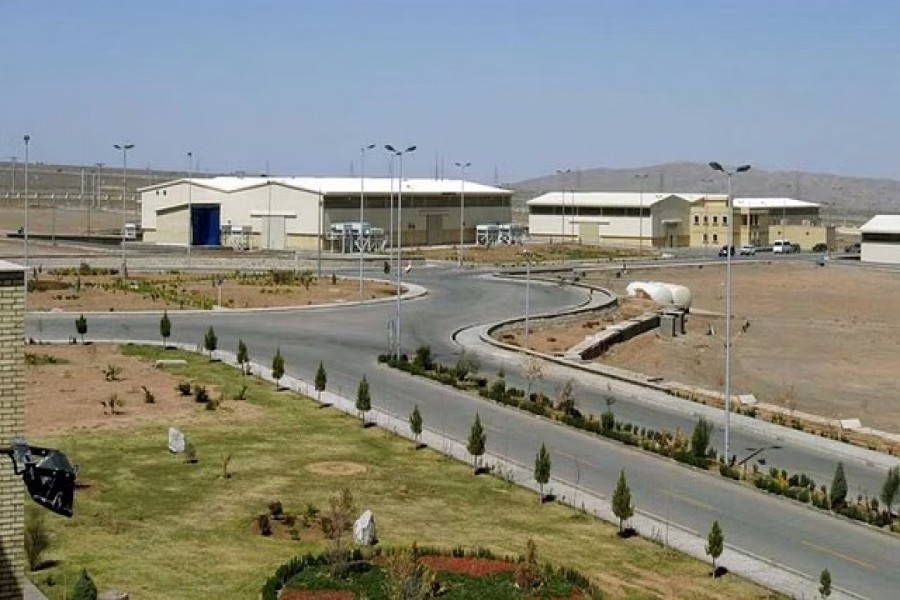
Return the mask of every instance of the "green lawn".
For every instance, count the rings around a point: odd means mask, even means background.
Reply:
[[[241,401],[227,400],[223,410],[211,412],[198,407],[191,419],[167,420],[123,430],[89,432],[32,440],[35,444],[60,446],[80,468],[80,478],[96,483],[91,489],[76,492],[76,515],[73,519],[47,518],[57,542],[45,558],[58,563],[31,576],[52,600],[63,597],[64,581],[71,587],[80,568],[87,567],[100,589],[125,589],[136,599],[161,598],[171,599],[256,598],[263,581],[284,561],[295,554],[321,550],[320,536],[308,529],[300,531],[300,541],[254,534],[251,525],[271,500],[280,500],[287,511],[300,512],[309,503],[325,509],[329,497],[346,485],[353,492],[359,512],[369,507],[375,514],[382,543],[395,546],[411,544],[445,547],[486,547],[498,554],[521,555],[530,536],[535,539],[541,560],[575,568],[594,580],[609,597],[775,598],[764,589],[730,575],[718,582],[708,578],[709,566],[641,539],[619,540],[615,527],[559,505],[539,505],[535,494],[489,476],[473,477],[470,468],[428,450],[414,451],[410,442],[375,428],[362,429],[357,419],[316,405],[313,401],[251,379],[243,410],[230,410]],[[230,399],[241,386],[240,372],[197,355],[168,350],[165,358],[185,358],[189,364],[178,375],[221,387]],[[169,424],[179,426],[198,450],[200,462],[191,466],[165,449]],[[355,475],[321,474],[315,463],[338,461],[365,466],[365,473]],[[158,348],[126,347],[123,352],[152,360],[163,353]],[[233,454],[231,479],[222,478],[222,456]]]

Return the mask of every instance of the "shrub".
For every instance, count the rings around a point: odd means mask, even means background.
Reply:
[[[195,402],[200,403],[209,403],[210,397],[206,387],[197,383],[193,388],[193,394]]]
[[[47,529],[43,510],[35,509],[32,505],[28,505],[25,512],[24,544],[24,548],[29,570],[34,571],[40,566],[43,553],[50,547],[51,543],[50,533]]]
[[[273,519],[279,520],[284,517],[284,513],[283,506],[280,500],[274,500],[268,504],[269,513]]]
[[[433,363],[430,346],[426,345],[422,345],[416,349],[413,364],[414,365],[424,370],[431,370],[433,366]]]
[[[95,584],[86,569],[83,569],[79,578],[75,585],[72,595],[72,600],[97,600],[98,596],[98,592]]]
[[[268,514],[260,514],[257,519],[257,526],[261,535],[266,536],[272,535],[272,529],[270,521]]]
[[[155,403],[155,396],[152,391],[149,390],[146,386],[142,385],[142,389],[144,394],[144,403],[151,404]]]
[[[106,381],[110,382],[114,381],[118,381],[121,374],[121,368],[111,363],[109,363],[103,370],[104,376]]]
[[[184,380],[177,383],[176,389],[181,396],[190,396],[192,393],[192,384],[188,381]]]

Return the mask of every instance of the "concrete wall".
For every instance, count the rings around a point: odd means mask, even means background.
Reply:
[[[154,243],[167,244],[176,244],[187,245],[188,241],[188,236],[189,218],[187,208],[185,205],[184,207],[164,212],[156,215],[156,229],[152,233]]]
[[[24,376],[24,269],[18,265],[0,261],[0,444],[7,445],[13,437],[24,436],[25,383]],[[0,600],[22,599],[24,576],[23,536],[24,518],[24,494],[21,477],[14,474],[12,460],[7,456],[0,456]]]

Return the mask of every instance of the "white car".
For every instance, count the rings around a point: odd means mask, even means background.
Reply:
[[[751,244],[746,244],[748,245],[743,245],[740,249],[740,255],[745,256],[752,256],[756,254],[757,250],[756,246]]]

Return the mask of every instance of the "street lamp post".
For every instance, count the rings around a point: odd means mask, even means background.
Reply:
[[[412,145],[401,151],[397,150],[391,145],[387,144],[384,149],[398,157],[398,183],[397,206],[397,259],[396,282],[396,357],[399,361],[401,354],[401,327],[402,323],[401,306],[401,281],[402,247],[402,199],[403,155],[416,151],[416,146]]]
[[[359,287],[360,301],[364,300],[364,286],[363,282],[364,272],[364,257],[365,253],[364,238],[364,226],[365,194],[364,190],[365,182],[365,153],[369,150],[375,148],[375,144],[371,143],[360,148],[360,200],[359,233],[358,241],[359,247]]]
[[[123,169],[122,173],[123,179],[122,202],[122,233],[121,248],[122,270],[122,275],[127,278],[126,245],[125,247],[126,237],[126,203],[127,181],[126,177],[127,163],[127,151],[135,147],[133,143],[124,143],[120,144],[114,144],[114,148],[122,151],[123,161]]]
[[[192,200],[192,187],[193,165],[193,151],[187,151],[188,165],[188,224],[187,247],[187,268],[191,269],[191,262],[193,239],[193,223]]]
[[[471,166],[471,162],[455,162],[455,166],[461,170],[461,184],[460,207],[460,238],[458,254],[458,267],[463,267],[463,249],[464,241],[465,219],[465,189],[466,169]]]
[[[724,398],[725,409],[724,422],[724,452],[726,464],[730,464],[730,432],[731,366],[732,326],[732,302],[731,287],[732,283],[731,260],[733,241],[733,230],[734,224],[733,219],[732,176],[736,173],[745,173],[752,167],[748,164],[741,165],[733,171],[728,171],[719,162],[710,162],[709,166],[714,170],[724,173],[727,177],[727,206],[726,210],[729,220],[727,231],[726,266],[726,344]]]
[[[567,168],[568,169],[557,169],[556,171],[558,175],[560,175],[562,185],[561,186],[562,201],[561,202],[561,238],[560,242],[561,244],[565,242],[565,199],[567,175],[573,171]]]
[[[525,298],[524,341],[524,346],[525,350],[529,350],[529,324],[530,302],[530,257],[526,248],[523,252],[525,256],[526,264],[526,275]]]
[[[27,313],[28,303],[27,304],[28,292],[29,258],[29,177],[28,175],[30,135],[26,134],[23,138],[24,144],[24,176],[25,180],[24,187],[25,194],[24,207],[24,251],[25,273],[24,281],[25,285],[25,293],[24,312]]]
[[[638,174],[634,177],[639,180],[639,253],[639,257],[642,257],[643,253],[643,204],[644,184],[648,176],[647,174]]]

